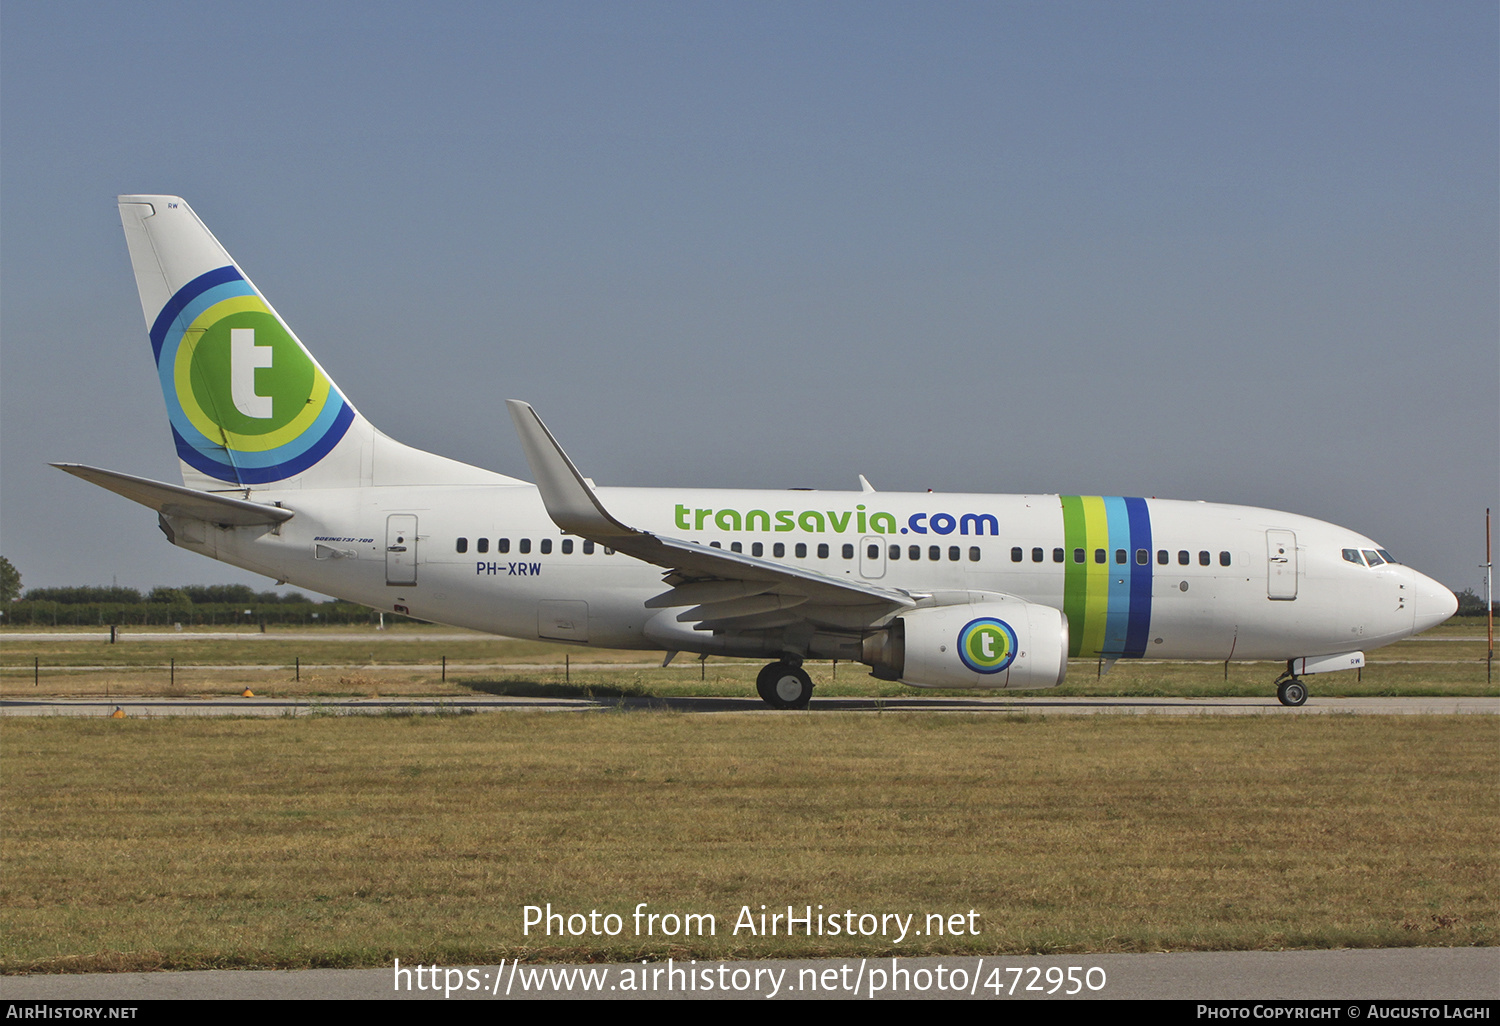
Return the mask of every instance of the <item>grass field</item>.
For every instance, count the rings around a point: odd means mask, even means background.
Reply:
[[[581,716],[538,714],[254,720],[6,720],[0,735],[0,972],[383,965],[392,961],[479,964],[505,957],[590,959],[1500,944],[1500,726],[1494,717],[1039,717],[804,714],[746,717],[654,713]],[[978,937],[770,938],[731,933],[742,905],[864,913],[977,914]],[[522,906],[549,902],[560,912],[616,912],[626,924],[620,937],[523,937]],[[629,917],[639,901],[658,913],[715,915],[713,937],[635,937]]]
[[[250,687],[257,695],[307,698],[363,695],[578,694],[676,697],[751,695],[759,662],[680,657],[669,669],[659,668],[660,653],[612,651],[507,639],[440,628],[406,625],[386,632],[348,628],[291,628],[216,639],[190,631],[163,641],[11,641],[0,631],[0,697],[230,696]],[[1454,621],[1414,639],[1368,653],[1369,664],[1358,674],[1346,671],[1307,678],[1313,696],[1500,696],[1500,682],[1486,681],[1484,625],[1478,620]],[[1094,661],[1073,661],[1063,687],[1035,694],[1066,696],[1121,696],[1230,697],[1271,695],[1279,664],[1267,663],[1174,663],[1122,660],[1101,677]],[[889,697],[964,693],[923,691],[875,680],[860,665],[807,664],[817,686],[815,697]]]

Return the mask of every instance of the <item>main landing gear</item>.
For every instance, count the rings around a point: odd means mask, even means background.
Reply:
[[[809,675],[800,665],[785,661],[779,661],[767,665],[759,673],[757,679],[757,690],[761,698],[775,709],[803,709],[807,707],[812,693],[813,684]]]
[[[1282,705],[1294,707],[1301,706],[1306,702],[1308,695],[1307,686],[1289,668],[1276,680],[1277,696]]]

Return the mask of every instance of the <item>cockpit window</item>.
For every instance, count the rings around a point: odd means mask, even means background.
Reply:
[[[1386,563],[1395,564],[1399,564],[1388,551],[1384,549],[1377,549],[1379,555],[1384,559]]]
[[[1369,566],[1373,567],[1381,565],[1385,562],[1375,550],[1363,550],[1363,554]]]
[[[1342,552],[1344,560],[1360,565],[1365,565],[1358,549],[1344,548]]]

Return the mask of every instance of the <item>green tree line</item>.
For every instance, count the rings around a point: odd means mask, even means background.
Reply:
[[[167,602],[177,604],[252,603],[257,605],[312,602],[302,593],[292,592],[282,595],[272,591],[257,592],[245,585],[188,585],[176,587],[158,586],[144,595],[137,589],[117,586],[84,586],[31,588],[24,593],[23,601],[55,602],[64,605],[87,604],[130,604]]]
[[[291,601],[279,596],[276,601],[198,602],[187,601],[71,602],[32,599],[29,592],[22,600],[10,604],[5,610],[4,623],[20,626],[93,626],[120,625],[171,626],[179,623],[185,626],[225,626],[255,624],[368,624],[379,621],[379,614],[367,606],[343,601],[314,602],[310,600]],[[408,618],[386,613],[387,622]],[[184,589],[157,589],[178,593]]]
[[[9,560],[0,555],[0,602],[6,623],[31,626],[175,625],[192,626],[225,626],[253,624],[365,624],[379,621],[379,613],[366,606],[338,600],[315,601],[300,593],[258,592],[246,585],[213,585],[157,586],[145,594],[134,588],[111,586],[40,587],[22,591],[20,574]],[[389,614],[394,619],[409,619]]]

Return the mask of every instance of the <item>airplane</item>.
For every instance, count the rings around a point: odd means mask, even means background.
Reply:
[[[770,660],[757,675],[757,693],[775,709],[805,709],[813,691],[807,660],[842,660],[866,664],[875,678],[924,688],[1039,689],[1062,684],[1070,659],[1273,660],[1285,666],[1274,682],[1280,703],[1295,707],[1307,701],[1306,675],[1362,667],[1365,652],[1427,630],[1456,612],[1456,596],[1356,531],[1302,516],[1245,506],[1121,496],[947,494],[879,492],[860,476],[861,491],[598,487],[580,472],[530,404],[508,402],[535,484],[428,453],[392,440],[365,419],[188,205],[178,196],[124,195],[118,205],[182,474],[181,485],[75,464],[53,465],[154,510],[170,543],[285,583],[412,617],[512,637],[616,648],[689,653]]]

